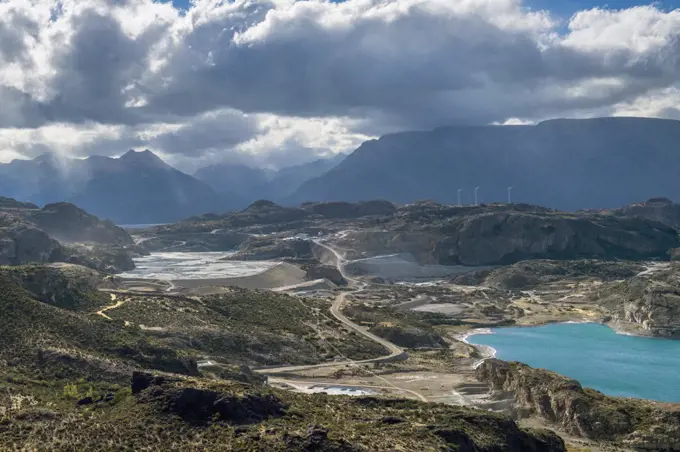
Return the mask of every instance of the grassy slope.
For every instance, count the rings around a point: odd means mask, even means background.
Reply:
[[[133,368],[153,368],[166,371],[185,372],[182,347],[173,350],[161,336],[92,314],[91,306],[70,302],[84,296],[74,284],[65,299],[39,301],[40,296],[26,290],[5,274],[0,274],[0,449],[57,450],[135,450],[165,448],[180,450],[448,450],[504,451],[509,450],[563,450],[560,439],[544,432],[536,436],[520,430],[512,421],[502,416],[441,405],[425,405],[417,402],[298,394],[232,381],[176,376],[176,381],[132,395],[128,381]],[[302,321],[322,321],[315,311],[328,306],[313,307],[294,303],[294,298],[263,292],[240,291],[223,296],[210,298],[194,306],[197,322],[200,318],[199,306],[228,319],[250,319],[242,331],[256,335],[259,328],[295,336],[307,330]],[[187,399],[190,410],[215,410],[211,400],[201,408],[202,391],[213,392],[217,398],[228,397],[226,416],[195,418],[186,414]],[[257,415],[258,401],[272,396],[280,408],[276,415]],[[190,306],[180,306],[181,310],[167,313],[164,321],[170,322]],[[255,410],[255,418],[237,417],[244,410]],[[90,396],[95,403],[81,406],[76,402]],[[152,305],[151,300],[145,300],[139,306]],[[187,387],[201,389],[192,392]]]
[[[131,297],[120,296],[126,303],[119,308],[106,312],[110,317],[121,322],[128,321],[147,329],[146,333],[171,347],[180,347],[198,356],[206,356],[214,360],[251,365],[298,364],[313,364],[334,358],[336,348],[353,359],[365,359],[385,354],[383,348],[357,334],[343,331],[341,324],[325,315],[329,307],[328,302],[305,300],[272,292],[235,289],[230,293],[206,297],[200,300],[135,296]]]

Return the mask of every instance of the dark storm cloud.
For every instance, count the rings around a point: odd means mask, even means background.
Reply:
[[[198,157],[227,151],[263,132],[255,120],[241,112],[299,117],[344,117],[356,119],[358,130],[370,135],[396,130],[429,128],[449,124],[485,124],[513,117],[536,118],[611,111],[620,103],[631,103],[653,91],[671,87],[680,75],[680,12],[663,13],[652,6],[614,12],[595,10],[576,14],[562,35],[547,15],[529,12],[514,0],[480,0],[476,2],[433,0],[400,0],[392,2],[353,0],[338,4],[318,1],[259,0],[226,2],[197,0],[184,16],[166,4],[138,1],[64,1],[56,8],[34,0],[11,0],[0,4],[0,60],[7,63],[0,68],[0,128],[36,128],[53,123],[122,125],[118,138],[105,137],[99,143],[101,153],[113,152],[114,146],[154,143],[168,154]],[[283,137],[279,148],[301,153],[320,152],[319,148]],[[168,122],[177,126],[151,138],[140,136],[139,129]],[[75,146],[74,153],[94,153],[98,150]]]

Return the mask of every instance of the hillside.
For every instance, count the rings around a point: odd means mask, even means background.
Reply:
[[[680,155],[675,150],[680,138],[680,121],[638,118],[601,118],[579,120],[551,120],[532,126],[503,126],[449,127],[429,131],[397,133],[364,143],[341,163],[324,175],[305,183],[287,201],[293,204],[308,201],[387,199],[394,202],[405,203],[427,198],[446,203],[457,203],[457,189],[463,189],[463,203],[473,203],[473,189],[479,185],[479,200],[487,203],[507,200],[507,187],[513,186],[513,200],[565,210],[575,210],[587,208],[611,208],[659,196],[674,197],[680,190],[680,185],[674,170],[680,166]]]
[[[263,380],[243,365],[244,360],[252,363],[318,361],[313,351],[316,310],[305,301],[266,292],[240,290],[222,297],[209,297],[200,301],[171,295],[153,298],[121,293],[116,307],[102,308],[113,301],[96,289],[114,282],[87,269],[31,266],[0,269],[0,360],[11,365],[0,367],[0,448],[42,450],[146,449],[162,443],[183,450],[297,450],[343,451],[413,449],[489,450],[553,452],[565,451],[564,442],[553,432],[524,430],[502,415],[443,405],[430,405],[401,399],[332,397],[324,394],[304,395],[263,386]],[[340,348],[353,343],[334,325],[325,325],[324,335]],[[205,368],[196,365],[203,352],[220,357],[220,364]],[[137,321],[155,325],[145,327]]]
[[[665,266],[661,266],[639,277],[610,283],[605,285],[596,293],[596,301],[606,307],[610,313],[610,321],[612,326],[620,330],[637,334],[667,337],[680,338],[680,266],[676,261]]]
[[[0,265],[18,265],[32,263],[65,262],[80,264],[95,269],[112,273],[134,269],[132,254],[143,251],[135,246],[132,237],[123,229],[106,220],[102,220],[69,203],[61,203],[49,204],[41,209],[34,205],[20,202],[10,198],[4,198],[0,210]]]
[[[670,250],[679,246],[677,230],[651,219],[612,214],[608,212],[562,212],[526,204],[499,204],[463,207],[426,202],[397,206],[385,201],[308,203],[299,208],[283,207],[269,201],[258,201],[243,211],[220,215],[208,215],[192,218],[176,224],[160,226],[144,232],[157,245],[192,242],[208,249],[220,249],[215,237],[221,237],[232,246],[239,247],[237,259],[310,258],[310,245],[298,242],[310,240],[310,236],[333,235],[326,239],[336,248],[345,252],[348,259],[355,259],[390,254],[410,254],[420,264],[463,265],[474,266],[512,263],[527,259],[630,259],[667,258]],[[267,235],[248,238],[246,234]],[[298,233],[298,241],[289,242]],[[236,233],[243,233],[237,241]]]

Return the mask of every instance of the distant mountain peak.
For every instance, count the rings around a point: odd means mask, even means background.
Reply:
[[[130,150],[123,155],[118,159],[122,162],[136,165],[140,165],[160,167],[164,167],[171,168],[163,160],[150,150],[146,149],[147,150],[141,151]]]
[[[51,152],[46,152],[34,158],[34,162],[39,162],[52,163],[56,161],[56,157],[55,153]]]

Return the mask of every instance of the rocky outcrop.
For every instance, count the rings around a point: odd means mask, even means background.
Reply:
[[[47,234],[43,231],[32,226],[20,223],[7,228],[0,228],[0,265],[19,265],[29,263],[39,263],[52,262],[60,259],[63,255],[61,245]]]
[[[111,288],[115,287],[113,282],[109,280],[102,274],[89,268],[73,265],[26,265],[0,268],[0,276],[8,279],[32,294],[38,301],[72,311],[90,310],[97,306],[105,305],[110,298],[107,294],[98,291],[99,288]]]
[[[674,262],[673,267],[621,282],[611,284],[604,287],[597,294],[598,302],[609,310],[611,317],[610,322],[615,328],[633,332],[639,334],[656,336],[680,338],[680,270]]]
[[[552,372],[540,369],[534,369],[526,365],[514,362],[510,363],[494,359],[490,359],[483,362],[476,370],[477,379],[490,385],[492,390],[512,397],[515,401],[515,416],[519,418],[538,416],[573,435],[598,440],[614,441],[637,450],[656,451],[673,451],[680,449],[680,411],[662,408],[654,403],[640,400],[609,397],[590,389],[584,388],[576,381]]]
[[[509,266],[504,266],[485,272],[477,278],[470,278],[474,275],[463,275],[454,279],[454,282],[463,283],[470,281],[475,285],[482,283],[490,287],[506,290],[519,290],[532,288],[538,285],[557,281],[565,279],[576,280],[594,279],[600,281],[612,281],[630,278],[644,270],[644,265],[628,261],[608,261],[584,259],[582,260],[536,260],[522,261]]]
[[[338,286],[343,286],[347,285],[347,281],[340,272],[337,267],[328,265],[322,265],[309,264],[301,266],[305,270],[307,279],[311,280],[326,279]]]
[[[228,260],[260,260],[283,259],[309,259],[313,258],[312,245],[312,241],[302,238],[291,238],[263,237],[252,237],[245,241],[236,254],[225,259]]]
[[[542,214],[511,212],[499,212],[468,216],[444,226],[442,231],[450,231],[446,238],[440,242],[434,252],[440,263],[471,265],[506,264],[526,259],[541,258],[573,259],[578,258],[608,258],[639,259],[663,256],[678,243],[677,231],[659,223],[633,218],[617,218],[600,215],[578,216],[567,214]]]
[[[32,203],[27,203],[18,201],[12,198],[5,197],[0,195],[0,209],[39,209],[39,207]]]
[[[243,396],[232,393],[220,393],[213,390],[190,387],[181,384],[180,380],[170,377],[155,376],[147,373],[134,372],[131,384],[132,392],[137,395],[137,400],[142,403],[151,403],[157,405],[164,412],[173,413],[188,421],[204,423],[218,420],[238,425],[258,422],[268,418],[282,416],[285,412],[286,406],[275,396],[268,394],[248,394]]]
[[[404,348],[442,348],[444,345],[444,341],[438,334],[431,330],[430,331],[409,325],[402,325],[386,323],[380,323],[370,328],[370,332]]]
[[[667,198],[652,198],[644,202],[631,204],[618,209],[611,210],[611,213],[615,215],[642,218],[658,222],[673,228],[680,229],[680,204],[677,204]]]
[[[365,201],[354,203],[337,201],[333,202],[308,203],[302,204],[301,208],[306,211],[323,217],[329,219],[337,219],[358,218],[370,216],[390,216],[396,213],[397,207],[389,201],[376,200],[372,201]]]
[[[133,259],[133,255],[138,255],[138,251],[132,247],[107,246],[90,244],[72,244],[63,247],[63,257],[59,259],[60,261],[83,266],[91,268],[101,272],[113,274],[128,271],[135,269],[135,264]]]
[[[329,430],[317,425],[313,425],[308,428],[304,434],[287,434],[285,440],[287,450],[312,451],[339,452],[360,452],[362,448],[355,446],[343,439],[339,440],[335,440],[328,437]]]
[[[107,220],[101,220],[72,204],[63,202],[45,205],[41,210],[29,212],[24,216],[25,220],[34,224],[61,242],[90,242],[109,245],[130,245],[134,244],[133,240],[126,231]]]
[[[411,254],[420,264],[438,264],[437,257],[433,251],[444,238],[442,234],[426,231],[400,231],[378,230],[357,230],[348,232],[341,237],[336,239],[332,242],[333,246],[342,250],[347,250],[345,258],[356,259],[391,254]]]
[[[143,249],[135,246],[132,238],[127,232],[108,221],[103,221],[79,208],[69,203],[48,204],[43,209],[23,208],[0,208],[0,265],[19,265],[31,263],[65,262],[86,266],[93,269],[109,273],[116,273],[134,269],[133,255],[146,253]],[[16,201],[5,198],[4,205],[20,205]]]
[[[353,250],[351,258],[384,254],[410,253],[422,264],[464,265],[473,266],[508,264],[528,259],[643,259],[653,257],[665,257],[670,249],[678,246],[678,236],[675,229],[650,220],[589,213],[572,214],[537,208],[533,210],[499,206],[472,208],[436,207],[406,206],[403,212],[379,229],[351,231],[334,242],[339,248]]]

